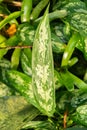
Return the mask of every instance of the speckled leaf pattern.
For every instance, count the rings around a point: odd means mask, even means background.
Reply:
[[[9,85],[14,88],[23,96],[24,96],[27,101],[32,104],[36,107],[37,107],[37,104],[35,100],[34,99],[33,90],[32,89],[32,85],[31,81],[32,81],[31,77],[27,76],[27,75],[22,73],[15,70],[8,70],[10,71],[6,71],[5,73],[7,80],[7,82],[11,83]]]
[[[87,19],[87,11],[85,10],[81,11],[83,12],[78,13],[74,13],[71,20],[71,25],[76,29],[77,29],[82,36],[85,37],[87,36],[87,27],[86,29],[87,25],[87,21],[86,23]]]
[[[80,124],[87,126],[87,105],[81,105],[83,106],[79,106],[77,109],[77,120],[78,120]]]
[[[48,15],[48,9],[47,9],[36,31],[33,47],[32,56],[32,85],[35,98],[38,105],[38,109],[43,113],[49,116],[52,116],[54,112],[55,108],[55,98],[54,81],[54,76],[53,59],[52,52],[51,39],[51,35],[49,22]]]

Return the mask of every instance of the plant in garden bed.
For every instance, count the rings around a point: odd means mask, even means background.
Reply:
[[[3,91],[10,91],[4,93],[7,94],[2,96],[13,96],[17,97],[18,95],[24,97],[27,102],[32,105],[32,110],[28,110],[28,114],[32,114],[32,118],[27,117],[23,117],[16,115],[16,117],[21,119],[20,123],[12,126],[17,129],[23,129],[46,130],[64,130],[62,129],[71,130],[75,130],[80,129],[85,130],[87,126],[87,120],[86,122],[87,114],[86,110],[87,106],[87,73],[86,69],[87,63],[87,44],[86,46],[87,38],[86,39],[87,31],[87,23],[86,25],[87,17],[87,4],[85,0],[65,0],[61,1],[53,0],[55,1],[45,0],[32,0],[28,1],[28,0],[19,1],[19,2],[12,0],[11,2],[3,0],[0,3],[0,27],[1,31],[0,38],[0,68],[1,72],[0,77],[0,84],[5,87],[0,90],[8,87],[11,89],[6,89]],[[11,122],[8,118],[4,118],[7,123],[2,129],[3,130],[7,128],[5,127],[12,129]],[[11,8],[10,4],[15,7],[15,10]],[[13,122],[18,119],[12,118]],[[36,114],[31,111],[36,110]],[[13,116],[15,117],[15,113]]]

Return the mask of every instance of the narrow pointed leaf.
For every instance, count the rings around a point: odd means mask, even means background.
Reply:
[[[55,108],[55,97],[54,76],[53,59],[52,52],[51,39],[51,35],[49,23],[48,13],[48,9],[47,9],[38,27],[36,31],[36,33],[33,46],[32,59],[32,84],[35,98],[38,105],[38,109],[43,113],[49,116],[52,116],[54,112]]]

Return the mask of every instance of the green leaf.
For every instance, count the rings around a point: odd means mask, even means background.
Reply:
[[[0,47],[2,47],[2,48],[6,46],[6,41],[5,43],[6,38],[2,35],[0,35]],[[5,49],[1,49],[0,52],[0,60],[7,52],[7,50]]]
[[[24,43],[25,46],[25,44],[28,45],[32,45],[34,38],[35,33],[35,29],[34,26],[33,26],[28,23],[23,23],[18,26],[17,34],[16,34],[18,38],[19,38],[22,43]]]
[[[87,8],[85,2],[78,0],[76,0],[72,1],[74,0],[70,0],[64,3],[67,3],[62,7],[68,11],[68,15],[67,16],[65,20],[64,18],[64,22],[67,22],[65,21],[69,22],[70,25],[72,30],[74,30],[80,34],[81,36],[79,37],[83,39],[83,43],[82,40],[77,46],[83,53],[85,58],[87,59],[87,42],[84,41],[86,41],[85,39],[87,35],[87,28],[86,30],[87,26],[87,21],[86,23],[87,19]]]
[[[12,89],[12,87],[16,89],[21,95],[25,97],[27,101],[37,107],[37,104],[34,97],[33,92],[32,85],[32,81],[31,77],[28,76],[21,72],[19,72],[15,70],[8,70],[6,71],[5,72],[6,83],[8,84],[8,87],[9,85]]]
[[[68,61],[68,65],[71,66],[72,66],[78,62],[78,58],[77,57],[73,57],[72,59]]]
[[[32,75],[32,64],[31,66],[32,58],[32,53],[30,48],[27,48],[23,50],[21,54],[21,65],[24,72],[26,74],[30,76]]]
[[[55,91],[54,80],[54,76],[53,59],[52,50],[51,39],[51,35],[49,23],[48,13],[48,9],[47,9],[38,27],[36,31],[33,47],[32,56],[32,85],[35,98],[38,105],[38,109],[43,113],[49,116],[52,116],[55,110]]]
[[[70,17],[71,16],[72,18],[72,14],[76,12],[79,13],[77,12],[81,12],[81,10],[86,10],[86,6],[85,3],[80,0],[69,0],[67,1],[65,0],[65,5],[64,2],[62,2],[63,8],[67,10],[68,12],[68,16]]]
[[[11,67],[15,69],[17,69],[17,68],[19,64],[20,55],[21,49],[20,48],[16,48],[13,53],[11,57]]]
[[[70,39],[67,46],[66,47],[66,48],[63,55],[61,66],[63,67],[64,66],[68,66],[69,59],[71,58],[71,54],[72,55],[78,41],[80,36],[79,35],[78,33],[74,33],[72,37]]]
[[[81,105],[83,106],[79,106],[76,111],[76,120],[81,124],[84,126],[87,126],[87,105]]]
[[[53,33],[51,33],[52,46],[53,53],[54,52],[59,53],[64,52],[66,45],[67,44],[62,43],[58,36],[57,36]]]
[[[0,59],[2,59],[4,55],[8,52],[9,48],[9,46],[12,47],[10,46],[14,46],[18,44],[19,42],[19,40],[16,36],[16,35],[13,36],[8,39],[7,39],[2,35],[0,35]],[[6,47],[7,47],[7,48],[6,49]]]
[[[0,68],[6,69],[10,69],[11,68],[11,64],[9,60],[5,59],[1,59],[0,62]]]
[[[74,85],[75,85],[82,91],[86,91],[87,89],[87,84],[82,80],[70,72],[66,70],[67,71],[63,71],[59,72],[61,80],[60,79],[61,83],[62,84],[66,87],[68,91],[73,91],[74,89]]]
[[[76,94],[75,92],[75,94],[72,98],[71,103],[72,107],[76,108],[81,105],[87,105],[87,93],[86,92],[82,93],[81,91],[81,95],[78,90]]]
[[[37,109],[30,104],[26,102],[26,101],[23,97],[19,96],[15,95],[17,96],[9,96],[0,98],[0,129],[3,130],[18,130],[22,129],[23,125],[27,125],[27,122],[30,121],[31,121],[39,115],[40,113]]]
[[[10,96],[12,94],[10,88],[5,84],[1,82],[0,83],[0,97],[6,96]]]
[[[46,121],[30,121],[27,123],[28,124],[22,127],[26,129],[33,128],[35,129],[36,128],[40,130],[46,130],[44,129],[48,130],[52,130],[57,129],[54,127],[56,126],[50,123],[52,122]]]
[[[83,49],[84,47],[83,53],[86,60],[87,60],[87,38],[85,38],[83,44]]]
[[[55,88],[56,89],[60,88],[62,85],[60,81],[60,79],[61,81],[60,76],[58,71],[54,69],[54,76]]]
[[[69,76],[73,79],[74,83],[74,85],[75,85],[80,89],[78,90],[85,91],[87,90],[87,84],[82,80],[73,74],[69,72],[68,71]]]
[[[73,79],[67,71],[63,72],[60,72],[61,82],[67,89],[69,91],[73,91],[74,89],[74,80]]]
[[[11,14],[0,22],[0,29],[1,29],[8,23],[12,20],[20,16],[22,12],[21,11],[17,11],[12,13]]]
[[[87,32],[86,28],[87,26],[87,21],[86,23],[87,19],[87,10],[82,10],[81,12],[75,13],[73,15],[70,23],[72,24],[70,25],[74,27],[72,28],[76,28],[74,29],[78,30],[79,33],[84,37],[86,37],[87,36]]]
[[[25,45],[27,45],[32,46],[34,39],[35,35],[35,31],[36,31],[34,26],[33,26],[28,23],[21,23],[23,24],[19,25],[16,35],[21,42]],[[65,46],[67,46],[61,41],[63,40],[60,40],[59,36],[57,36],[53,33],[51,33],[52,46],[52,50],[57,53],[63,52],[65,50]],[[58,28],[57,30],[59,30]],[[60,32],[59,33],[60,35]]]

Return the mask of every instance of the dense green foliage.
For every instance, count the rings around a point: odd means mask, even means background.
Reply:
[[[11,0],[0,0],[0,95],[1,97],[18,96],[18,95],[24,97],[27,102],[32,105],[32,111],[28,112],[29,116],[31,114],[33,118],[28,120],[25,124],[22,125],[18,128],[25,130],[25,129],[30,130],[30,129],[39,130],[64,130],[62,129],[71,130],[85,130],[87,126],[87,37],[87,4],[86,0],[26,0],[22,0],[17,1]],[[9,123],[7,127],[9,129]],[[12,7],[15,6],[15,8]],[[36,116],[35,114],[36,110]],[[4,130],[4,128],[1,129]],[[34,110],[34,115],[33,111]]]

